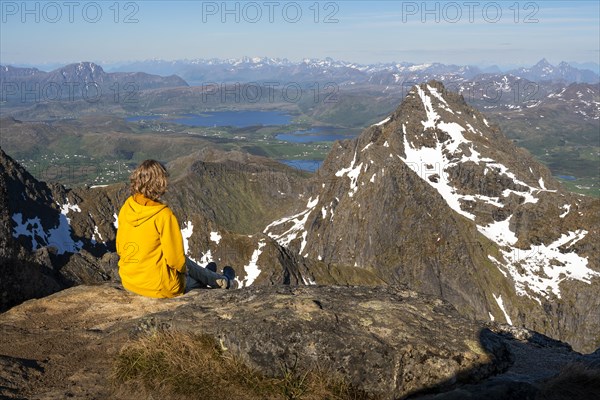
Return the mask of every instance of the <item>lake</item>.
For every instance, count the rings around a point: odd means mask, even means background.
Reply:
[[[155,115],[145,116],[134,116],[126,118],[127,122],[152,121],[161,121],[190,126],[212,127],[229,126],[237,128],[244,128],[254,126],[283,126],[292,124],[293,116],[275,111],[216,111],[199,114],[185,114],[178,116],[159,116]],[[278,134],[274,137],[279,140],[295,143],[330,142],[357,137],[359,131],[326,126],[318,126],[310,129]],[[297,169],[312,172],[317,171],[322,164],[322,160],[278,160],[283,163]]]
[[[324,161],[318,160],[278,160],[282,163],[294,168],[305,171],[311,172],[315,172],[319,169],[323,162]]]
[[[563,180],[572,181],[578,180],[577,179],[577,178],[573,176],[565,175],[558,175],[555,177]]]

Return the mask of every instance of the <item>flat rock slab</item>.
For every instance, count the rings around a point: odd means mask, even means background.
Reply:
[[[39,300],[31,300],[0,315],[0,396],[11,398],[48,399],[80,398],[93,399],[112,397],[110,375],[113,359],[127,342],[156,329],[162,329],[209,334],[220,340],[229,351],[240,353],[266,373],[280,373],[283,365],[318,366],[334,369],[365,390],[388,399],[398,399],[433,388],[438,392],[503,376],[525,381],[551,376],[563,365],[579,357],[567,346],[524,330],[504,328],[462,318],[447,302],[401,288],[385,287],[300,287],[278,286],[231,290],[197,290],[175,299],[149,299],[128,292],[113,284],[94,286],[78,286]],[[526,363],[542,351],[552,367],[528,375]]]

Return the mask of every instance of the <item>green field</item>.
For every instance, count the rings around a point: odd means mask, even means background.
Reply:
[[[49,142],[46,147],[32,141],[28,143],[19,135],[9,129],[4,131],[2,147],[7,153],[15,158],[38,179],[46,181],[57,181],[68,186],[91,185],[104,185],[126,181],[131,170],[140,162],[149,158],[157,159],[163,162],[169,162],[209,147],[225,150],[237,150],[278,160],[323,160],[331,149],[332,142],[294,143],[278,140],[274,137],[280,133],[290,132],[309,128],[305,123],[296,123],[283,127],[253,127],[240,129],[225,127],[206,128],[202,127],[192,127],[160,122],[138,122],[126,123],[126,133],[122,126],[114,131],[103,131],[91,126],[82,127],[80,121],[55,123],[56,132],[43,132],[43,141]],[[42,133],[36,132],[38,141]]]

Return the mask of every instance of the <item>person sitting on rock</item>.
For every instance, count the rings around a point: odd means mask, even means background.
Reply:
[[[234,285],[235,273],[232,267],[225,267],[222,274],[216,273],[216,264],[211,263],[209,268],[203,268],[185,256],[181,231],[177,219],[169,207],[158,200],[166,192],[168,175],[164,165],[154,160],[146,160],[139,165],[130,176],[130,187],[132,195],[126,200],[119,213],[116,241],[117,252],[119,256],[119,274],[123,285],[127,290],[145,296],[157,298],[171,298],[195,288],[203,287],[220,288],[230,288]]]

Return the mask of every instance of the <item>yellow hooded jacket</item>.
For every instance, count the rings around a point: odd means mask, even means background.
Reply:
[[[128,198],[119,212],[116,242],[117,252],[119,256],[119,273],[124,287],[128,290],[144,296],[159,298],[167,298],[174,297],[183,293],[185,289],[185,259],[182,236],[177,219],[172,212],[166,205],[153,201],[138,193]]]

